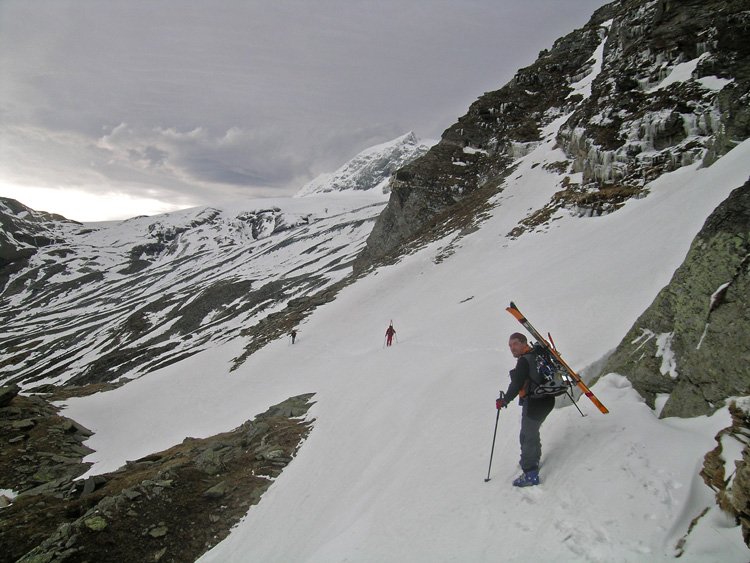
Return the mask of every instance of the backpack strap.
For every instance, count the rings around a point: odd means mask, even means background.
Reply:
[[[535,346],[530,352],[523,355],[527,362],[529,366],[529,378],[533,383],[538,385],[542,382],[539,374],[538,369],[536,358],[537,358],[538,351]]]

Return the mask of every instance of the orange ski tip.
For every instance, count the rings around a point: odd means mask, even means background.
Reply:
[[[522,322],[526,320],[525,319],[523,315],[516,309],[514,309],[509,307],[505,309],[507,311],[513,315],[516,319]]]

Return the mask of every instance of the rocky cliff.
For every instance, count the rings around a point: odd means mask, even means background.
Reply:
[[[545,129],[552,127],[566,157],[554,166],[560,174],[560,190],[544,207],[533,209],[511,234],[515,236],[544,222],[562,208],[581,215],[596,215],[616,211],[627,199],[647,194],[647,183],[663,173],[699,161],[708,166],[750,134],[750,112],[747,101],[750,84],[750,15],[745,1],[681,1],[623,0],[603,6],[584,27],[556,41],[551,49],[543,51],[532,65],[519,71],[507,85],[480,97],[427,154],[397,171],[391,179],[391,196],[354,267],[363,269],[445,222],[470,197],[475,207],[499,191],[518,160],[539,142]]]
[[[723,405],[725,398],[750,394],[750,307],[750,180],[745,185],[735,190],[710,216],[693,242],[688,255],[668,286],[663,289],[653,303],[635,323],[605,367],[604,372],[617,372],[627,376],[652,407],[660,394],[669,395],[660,416],[693,416],[710,413]]]
[[[705,455],[703,468],[700,474],[707,486],[714,490],[718,504],[722,509],[735,517],[742,527],[744,542],[750,547],[750,419],[748,399],[730,402],[729,411],[732,418],[732,424],[717,434],[716,438],[717,446]]]

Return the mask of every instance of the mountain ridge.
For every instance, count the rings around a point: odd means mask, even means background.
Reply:
[[[644,185],[665,173],[697,161],[709,165],[750,135],[750,113],[743,101],[750,90],[750,47],[746,39],[748,17],[742,2],[649,2],[641,0],[621,0],[599,8],[585,26],[555,41],[552,48],[541,52],[534,64],[518,71],[512,80],[499,90],[483,94],[427,154],[396,172],[391,181],[391,197],[354,267],[363,269],[394,252],[418,233],[442,222],[454,206],[469,196],[487,201],[501,191],[517,160],[540,142],[542,129],[557,120],[556,139],[564,154],[554,166],[561,171],[558,191],[542,208],[533,209],[514,235],[546,222],[559,211],[599,215],[617,210],[628,198],[644,196]]]

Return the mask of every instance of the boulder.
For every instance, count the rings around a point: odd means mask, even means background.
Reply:
[[[669,398],[661,413],[661,417],[672,416],[689,417],[708,414],[725,405],[726,398],[745,395],[750,387],[750,338],[750,250],[750,179],[744,185],[736,189],[708,218],[693,242],[684,262],[676,271],[671,281],[658,295],[652,304],[635,323],[608,361],[603,373],[615,372],[625,375],[653,409],[658,394],[669,394]]]
[[[13,384],[0,387],[0,408],[8,406],[11,402],[14,397],[17,396],[20,391],[20,387],[16,384]]]
[[[226,490],[228,486],[227,481],[221,481],[221,482],[213,486],[204,492],[203,496],[210,499],[217,499],[222,497],[226,494]]]
[[[200,471],[209,475],[214,475],[220,473],[224,467],[220,456],[218,452],[210,448],[206,449],[197,456],[194,461],[194,465],[198,471]]]
[[[107,526],[107,521],[103,518],[99,516],[92,516],[87,518],[83,522],[85,526],[91,530],[96,531],[100,531],[104,530]]]

